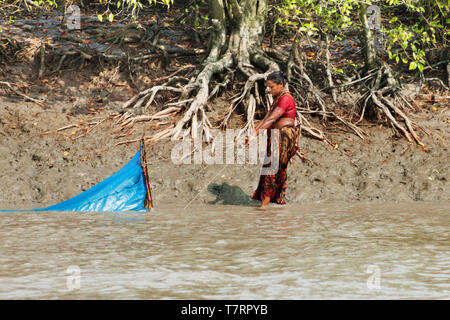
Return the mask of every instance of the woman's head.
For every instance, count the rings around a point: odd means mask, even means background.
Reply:
[[[284,89],[285,91],[285,86],[287,82],[287,78],[285,74],[284,73],[280,71],[275,71],[277,72],[273,72],[268,75],[266,80],[266,84],[272,96],[276,96],[280,94]]]

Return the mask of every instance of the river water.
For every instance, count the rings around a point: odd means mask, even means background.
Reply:
[[[274,206],[263,210],[256,207],[217,205],[161,206],[146,214],[117,213],[27,212],[0,212],[0,299],[450,299],[449,202],[437,203],[416,202],[403,204],[389,203],[326,204]]]

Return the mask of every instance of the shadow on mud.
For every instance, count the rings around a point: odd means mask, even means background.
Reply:
[[[207,186],[207,190],[212,194],[216,196],[216,199],[207,203],[210,204],[215,204],[219,203],[225,205],[231,205],[250,206],[255,207],[260,205],[260,201],[252,200],[250,196],[245,193],[240,187],[236,186],[229,185],[228,183],[216,184],[218,183],[213,183]]]

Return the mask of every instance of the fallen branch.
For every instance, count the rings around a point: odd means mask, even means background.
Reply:
[[[24,98],[33,102],[34,102],[42,107],[46,107],[49,106],[45,103],[41,101],[30,97],[13,88],[13,86],[8,82],[0,81],[0,84],[3,84],[7,86],[15,93],[20,96],[24,97]]]
[[[40,66],[38,74],[38,79],[40,79],[43,75],[45,68],[45,42],[42,42],[42,44],[40,50]]]
[[[128,136],[135,132],[135,129],[132,129],[130,130],[126,133],[115,136],[114,139],[122,138],[126,136]]]
[[[449,87],[446,86],[441,79],[437,78],[424,78],[425,81],[435,81],[439,82],[444,89],[448,91],[450,90]]]
[[[304,162],[306,163],[310,163],[313,168],[314,164],[313,161],[305,157],[302,153],[303,152],[297,151],[296,155]]]
[[[144,142],[156,142],[164,138],[169,138],[173,129],[173,126],[171,126],[171,127],[161,131],[156,134],[152,136],[145,136],[144,138]],[[114,145],[116,146],[124,144],[125,144],[138,142],[142,140],[142,138],[138,138],[136,139],[128,140],[119,142]]]

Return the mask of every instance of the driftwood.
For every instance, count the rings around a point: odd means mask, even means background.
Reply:
[[[45,103],[41,101],[30,97],[24,94],[18,90],[14,88],[12,84],[8,82],[2,81],[0,81],[0,84],[6,85],[9,89],[18,95],[39,105],[42,107],[47,107],[49,106]]]

